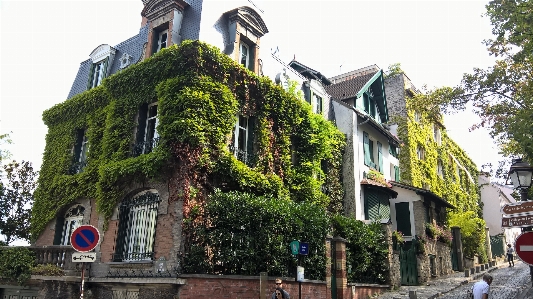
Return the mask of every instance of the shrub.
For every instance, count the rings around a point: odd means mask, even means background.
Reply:
[[[29,249],[25,247],[4,247],[0,249],[0,276],[7,279],[11,281],[16,281],[19,285],[23,285],[31,276],[31,269],[35,262],[35,257],[33,252]]]
[[[31,269],[31,274],[34,275],[55,276],[63,276],[64,274],[63,269],[55,265],[49,264],[40,264],[38,265],[37,265]]]

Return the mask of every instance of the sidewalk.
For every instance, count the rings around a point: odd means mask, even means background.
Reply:
[[[464,272],[458,272],[446,276],[442,276],[437,279],[429,281],[425,285],[415,286],[403,286],[396,290],[384,293],[377,297],[379,299],[399,299],[410,298],[409,295],[410,291],[416,292],[416,298],[426,298],[431,299],[436,298],[472,281],[480,280],[484,273],[491,272],[500,268],[508,267],[507,263],[500,263],[500,264],[479,273],[465,277]],[[533,297],[523,297],[523,299],[529,298],[533,298]]]

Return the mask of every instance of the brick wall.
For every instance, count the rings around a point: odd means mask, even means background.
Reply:
[[[229,276],[222,277],[210,275],[198,275],[194,276],[182,275],[181,277],[186,279],[186,284],[179,288],[179,299],[209,299],[214,298],[221,299],[225,298],[240,299],[257,299],[260,295],[260,281],[259,277],[240,276],[228,277]],[[326,298],[326,293],[331,291],[327,289],[325,282],[302,282],[302,288],[301,299]],[[283,280],[283,288],[290,294],[291,298],[299,298],[299,282]],[[274,278],[268,279],[267,291],[264,299],[270,299],[275,287],[274,282]]]

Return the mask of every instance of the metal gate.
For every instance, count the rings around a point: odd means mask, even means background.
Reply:
[[[406,242],[400,249],[400,263],[401,285],[418,285],[417,259],[416,252],[416,240],[411,242]]]
[[[491,246],[492,256],[494,258],[498,256],[504,256],[505,254],[505,248],[503,240],[503,234],[501,234],[494,236],[490,236],[490,242]]]

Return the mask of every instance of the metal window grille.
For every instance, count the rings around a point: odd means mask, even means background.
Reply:
[[[124,200],[120,206],[119,217],[119,230],[117,240],[116,252],[114,257],[114,261],[128,261],[153,260],[153,245],[155,237],[155,230],[157,218],[157,208],[160,201],[159,194],[150,190],[138,194],[132,198]]]

